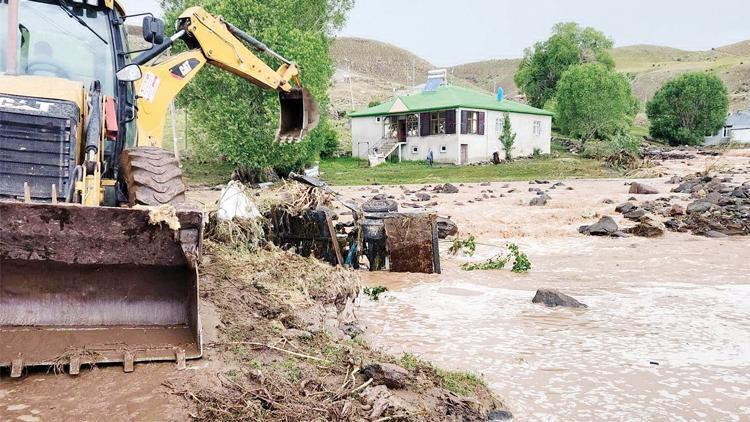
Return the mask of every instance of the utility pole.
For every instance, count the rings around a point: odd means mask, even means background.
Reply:
[[[8,12],[7,19],[8,37],[7,41],[6,74],[15,75],[17,71],[17,56],[19,17],[19,4],[18,0],[8,0]]]
[[[348,60],[348,70],[349,86],[350,96],[351,110],[355,110],[353,92],[352,72],[351,67],[351,62],[352,61]]]

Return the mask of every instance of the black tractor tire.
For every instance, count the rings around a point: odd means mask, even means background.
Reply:
[[[376,200],[377,199],[372,199],[365,202],[362,206],[362,210],[367,213],[381,213],[398,212],[398,204],[396,201],[388,199]]]
[[[138,205],[157,206],[165,204],[180,204],[186,201],[185,195],[186,187],[183,181],[183,174],[178,162],[172,153],[163,149],[154,147],[139,147],[124,150],[120,161],[122,177],[127,187],[128,201],[130,206]]]

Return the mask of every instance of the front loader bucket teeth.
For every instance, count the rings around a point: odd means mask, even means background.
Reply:
[[[277,134],[277,140],[289,142],[299,141],[312,131],[318,124],[320,116],[318,104],[305,88],[294,88],[288,93],[280,92],[280,124]]]
[[[22,367],[42,365],[68,366],[71,373],[77,373],[79,365],[101,363],[122,362],[127,370],[132,370],[134,361],[174,360],[183,365],[185,359],[199,358],[202,353],[201,327],[199,322],[197,261],[202,229],[202,213],[193,211],[177,212],[180,230],[172,230],[167,225],[151,221],[149,209],[100,208],[66,205],[28,204],[0,202],[0,367],[11,367],[11,374],[19,375]]]

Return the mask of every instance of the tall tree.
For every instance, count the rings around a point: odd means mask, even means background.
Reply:
[[[558,84],[556,121],[562,132],[570,136],[577,137],[585,141],[593,139],[609,139],[616,135],[628,132],[639,107],[638,99],[634,97],[629,81],[622,75],[599,63],[587,63],[574,66],[564,73]]]
[[[204,150],[228,160],[240,167],[256,171],[266,168],[273,168],[284,173],[296,169],[317,156],[335,134],[326,118],[329,101],[327,91],[334,70],[329,51],[332,34],[343,25],[347,13],[353,5],[353,0],[164,0],[163,4],[168,21],[173,21],[188,6],[200,5],[213,14],[218,15],[254,36],[279,53],[300,65],[303,84],[319,102],[322,110],[320,126],[303,141],[292,145],[278,143],[273,140],[279,117],[278,93],[261,90],[240,78],[221,70],[208,67],[182,92],[178,100],[181,106],[188,108],[203,139],[208,145]],[[259,56],[274,69],[281,64],[265,54],[259,52]]]
[[[533,47],[526,49],[524,57],[515,76],[516,83],[532,105],[536,107],[543,107],[547,101],[554,98],[556,94],[557,84],[563,73],[572,66],[588,62],[599,62],[609,68],[614,68],[614,61],[607,51],[613,47],[613,41],[601,32],[591,27],[584,28],[575,23],[559,23],[554,26],[552,35],[548,40],[536,43]]]
[[[706,136],[714,134],[723,127],[728,111],[729,103],[727,90],[723,82],[715,75],[708,73],[688,73],[669,81],[660,88],[651,101],[647,103],[647,114],[650,120],[650,133],[652,137],[666,139],[673,145],[679,145],[683,144],[696,145],[701,144]]]

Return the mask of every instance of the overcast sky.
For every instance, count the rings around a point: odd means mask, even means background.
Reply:
[[[513,58],[522,56],[524,48],[548,36],[553,25],[562,21],[573,21],[597,28],[613,38],[618,46],[637,44],[655,44],[690,50],[702,50],[750,39],[750,0],[487,0],[356,0],[356,5],[340,35],[370,38],[388,42],[411,51],[440,67],[493,58]],[[158,8],[158,0],[124,0],[129,12]]]

